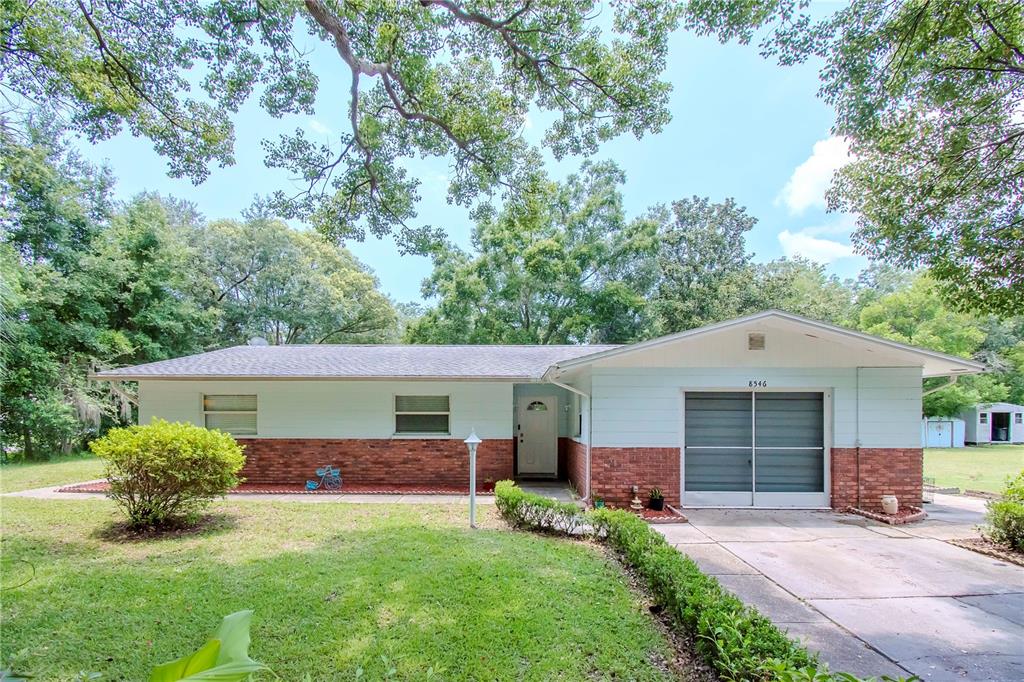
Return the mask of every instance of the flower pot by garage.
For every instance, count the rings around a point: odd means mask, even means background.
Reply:
[[[897,496],[891,495],[885,495],[881,497],[881,503],[883,512],[888,515],[897,515],[899,508]]]
[[[649,509],[656,511],[662,511],[664,508],[664,498],[653,498],[649,500]]]

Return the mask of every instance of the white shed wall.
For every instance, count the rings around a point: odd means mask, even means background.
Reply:
[[[965,447],[965,423],[963,419],[948,417],[932,417],[921,419],[921,431],[922,447],[941,447],[946,448],[950,447],[959,448]]]
[[[771,389],[829,389],[833,392],[832,417],[832,447],[854,447],[858,444],[863,447],[920,448],[921,391],[922,371],[920,367],[874,368],[645,368],[594,368],[592,375],[593,423],[593,446],[598,447],[679,447],[681,440],[681,390],[717,389],[748,390],[750,381],[765,381]]]
[[[184,421],[202,425],[202,394],[256,394],[258,398],[258,437],[353,438],[390,438],[394,436],[394,395],[450,395],[451,438],[465,438],[472,428],[483,439],[511,438],[513,434],[513,384],[504,382],[282,381],[142,381],[139,386],[139,422],[145,424],[155,416],[171,421]]]

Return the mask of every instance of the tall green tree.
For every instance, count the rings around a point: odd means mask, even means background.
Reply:
[[[673,202],[670,209],[659,209],[662,225],[659,234],[660,247],[657,254],[658,284],[653,303],[660,333],[669,333],[697,327],[733,316],[739,306],[737,298],[751,277],[751,255],[746,251],[745,234],[758,222],[731,198],[716,204],[705,198],[693,197]]]
[[[642,336],[646,327],[645,297],[654,279],[650,261],[656,247],[657,221],[647,217],[627,221],[622,203],[621,186],[626,178],[613,162],[589,163],[561,184],[537,176],[530,191],[514,199],[500,211],[481,217],[473,233],[474,254],[445,243],[435,247],[433,273],[423,286],[425,296],[438,299],[437,305],[408,327],[406,339],[415,343],[532,343],[627,342]]]
[[[1024,112],[1024,3],[995,0],[964,2],[957,0],[854,0],[820,20],[806,13],[807,3],[784,0],[691,0],[687,7],[687,24],[698,31],[747,42],[762,34],[761,52],[786,65],[823,57],[821,97],[836,109],[835,134],[848,139],[853,161],[840,171],[829,195],[830,208],[856,213],[859,225],[853,239],[863,253],[905,268],[928,267],[934,282],[949,301],[964,310],[1012,315],[1021,313],[1024,296]]]
[[[665,65],[667,37],[677,24],[679,10],[672,0],[614,3],[605,8],[596,0],[424,0],[401,2],[390,0],[141,0],[118,2],[10,0],[0,5],[0,81],[8,92],[60,114],[92,141],[108,138],[124,127],[149,139],[168,160],[171,174],[202,181],[212,164],[234,164],[233,115],[255,93],[268,115],[312,114],[321,79],[308,53],[334,54],[330,70],[344,73],[348,81],[348,101],[336,117],[349,123],[336,145],[315,143],[300,132],[266,143],[268,165],[290,170],[307,184],[304,192],[277,195],[278,208],[288,216],[304,217],[331,236],[353,237],[368,228],[379,235],[396,227],[406,230],[415,213],[418,181],[404,171],[400,160],[428,156],[451,158],[453,170],[448,198],[465,205],[479,195],[505,189],[514,194],[536,159],[521,135],[530,107],[555,114],[543,142],[557,156],[593,152],[601,142],[626,131],[639,136],[660,130],[668,119],[669,85],[658,78]]]
[[[278,220],[255,218],[243,222],[224,220],[200,226],[196,239],[201,255],[200,268],[207,276],[205,285],[209,303],[220,315],[220,327],[216,337],[219,344],[245,343],[250,337],[263,337],[275,344],[298,343],[372,343],[392,339],[396,333],[396,313],[389,299],[380,292],[377,278],[348,251],[314,233],[297,231]]]
[[[790,259],[783,258],[763,264],[756,264],[751,267],[751,277],[739,276],[739,286],[744,288],[748,293],[740,298],[742,306],[736,310],[736,315],[749,314],[767,309],[776,309],[839,325],[849,326],[853,320],[854,310],[854,290],[852,284],[827,273],[824,265],[800,258]]]
[[[146,194],[122,204],[110,200],[111,174],[82,162],[48,128],[34,128],[28,147],[4,136],[0,150],[0,297],[4,308],[0,321],[0,446],[14,445],[31,459],[74,448],[105,426],[131,418],[131,395],[121,387],[89,380],[88,374],[96,368],[153,361],[183,355],[262,334],[278,342],[373,341],[396,337],[395,312],[371,273],[348,252],[312,232],[297,232],[280,223],[263,219],[209,226],[188,203]]]
[[[996,356],[1014,343],[1013,337],[998,339],[1001,330],[992,327],[984,317],[967,314],[951,308],[943,301],[929,273],[918,273],[907,287],[880,297],[860,311],[859,326],[863,331],[905,343],[964,357],[971,357],[1004,367],[1000,373],[961,377],[955,384],[924,397],[923,409],[926,415],[951,416],[976,403],[1006,400],[1010,394],[1008,379],[1012,382],[1016,377],[1013,368],[1005,366]],[[941,386],[944,380],[928,380],[925,389]],[[985,352],[986,345],[997,351]]]

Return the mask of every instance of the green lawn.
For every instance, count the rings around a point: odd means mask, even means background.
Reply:
[[[489,506],[483,513],[485,529],[469,531],[464,507],[227,501],[214,506],[228,521],[221,527],[197,535],[142,542],[110,541],[99,532],[116,517],[108,500],[42,500],[2,499],[2,652],[5,658],[23,650],[20,668],[44,680],[68,680],[81,670],[101,671],[106,679],[146,679],[151,666],[195,650],[228,612],[254,608],[251,656],[269,665],[281,679],[354,680],[360,668],[364,680],[386,679],[390,668],[398,679],[483,680],[671,680],[663,664],[669,647],[617,565],[595,545],[504,530]]]
[[[103,477],[103,461],[89,454],[85,454],[62,456],[43,462],[12,463],[0,465],[0,493],[4,493],[36,488],[98,479]]]
[[[998,445],[996,446],[978,446],[963,448],[925,448],[924,475],[935,479],[937,485],[945,487],[957,487],[963,490],[974,490],[990,492],[1001,492],[1007,475],[1015,475],[1024,469],[1024,445]]]

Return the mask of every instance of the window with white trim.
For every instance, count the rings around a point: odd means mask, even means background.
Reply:
[[[446,395],[437,396],[417,395],[395,395],[395,434],[439,434],[448,435],[450,431],[450,397]]]
[[[983,424],[987,424],[989,415],[987,415],[989,414],[984,412],[979,414],[979,423]]]
[[[257,434],[257,395],[203,394],[203,404],[204,424],[206,428],[217,429],[236,436]]]
[[[1024,424],[1024,413],[1015,413],[1014,418],[1014,423],[1018,425]]]

